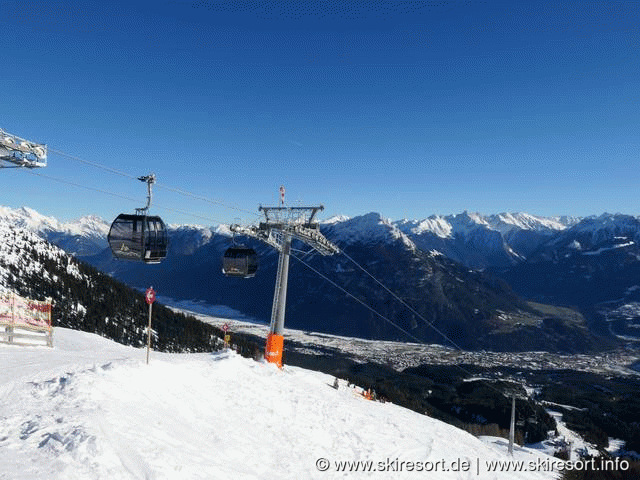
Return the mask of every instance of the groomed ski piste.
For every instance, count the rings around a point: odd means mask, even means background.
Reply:
[[[53,348],[0,345],[0,478],[4,480],[65,479],[261,479],[402,478],[457,479],[555,479],[559,474],[545,471],[549,461],[557,461],[538,451],[516,447],[513,457],[507,456],[505,440],[478,438],[442,422],[392,404],[366,400],[342,380],[339,389],[332,388],[334,377],[286,365],[282,370],[269,363],[242,358],[232,351],[203,354],[169,354],[152,352],[149,366],[145,362],[145,350],[120,345],[97,335],[55,327]],[[506,464],[511,460],[522,462],[520,472]],[[499,473],[488,471],[497,468],[512,470]]]

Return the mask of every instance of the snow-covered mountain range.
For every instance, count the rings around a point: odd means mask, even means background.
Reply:
[[[436,251],[465,266],[476,269],[508,267],[523,262],[544,251],[562,248],[581,251],[583,255],[598,254],[599,250],[587,250],[602,241],[614,241],[616,236],[640,236],[639,217],[619,214],[605,214],[587,217],[545,217],[522,213],[505,213],[486,215],[466,212],[449,215],[434,215],[418,220],[390,220],[377,213],[370,213],[356,217],[336,216],[322,222],[323,229],[332,229],[332,240],[338,244],[373,243],[399,240],[409,248],[418,248],[426,252]],[[100,254],[108,247],[106,239],[110,224],[100,217],[89,215],[72,221],[62,222],[53,217],[43,215],[28,207],[14,209],[0,206],[0,218],[14,225],[34,232],[79,258]],[[208,227],[195,225],[170,225],[172,254],[191,255],[199,248],[212,241],[216,235],[230,236],[227,225]],[[618,248],[621,243],[611,245]]]
[[[24,207],[16,209],[0,206],[0,219],[6,223],[38,234],[52,243],[57,245],[69,253],[80,256],[95,254],[108,246],[106,240],[110,225],[98,216],[85,216],[71,222],[62,222],[53,217],[43,215],[28,207]]]
[[[505,213],[486,215],[464,212],[445,216],[434,215],[418,220],[390,220],[377,213],[370,213],[356,217],[336,216],[322,222],[325,227],[334,227],[335,238],[331,239],[338,243],[372,242],[389,239],[394,240],[400,239],[406,245],[428,251],[436,249],[450,258],[471,268],[483,268],[514,264],[525,260],[544,244],[561,245],[567,237],[572,239],[570,248],[584,250],[583,245],[575,245],[573,236],[582,238],[586,246],[621,235],[638,235],[638,217],[620,214],[603,214],[599,216],[579,217],[545,217],[523,213]],[[99,253],[107,247],[106,239],[110,224],[100,217],[89,215],[72,221],[62,222],[53,217],[43,215],[30,207],[14,208],[0,206],[0,218],[14,225],[37,233],[72,254],[83,257]],[[194,225],[171,225],[172,242],[179,253],[188,255],[211,240],[215,234],[230,236],[227,226],[205,227]]]
[[[494,215],[481,215],[477,213],[464,212],[460,214],[444,216],[431,216],[422,220],[402,220],[394,223],[422,249],[436,249],[452,259],[472,268],[481,268],[512,265],[526,259],[528,255],[550,238],[578,223],[579,219],[571,217],[556,217],[548,218],[522,213],[505,213]]]
[[[583,326],[571,327],[569,336],[557,336],[543,321],[545,315],[518,298],[506,284],[452,260],[447,249],[426,246],[427,229],[413,233],[406,222],[391,222],[375,212],[358,217],[333,219],[322,224],[322,232],[349,254],[324,257],[312,254],[300,259],[290,271],[287,322],[290,327],[368,338],[407,339],[393,324],[397,324],[417,337],[432,342],[454,342],[468,348],[581,350],[593,343],[586,335]],[[5,210],[5,221],[24,225],[99,269],[138,289],[153,285],[164,296],[180,300],[196,300],[228,306],[264,320],[269,320],[277,259],[276,253],[264,245],[251,243],[261,256],[260,274],[247,281],[225,278],[220,273],[220,258],[230,244],[229,229],[223,225],[215,227],[175,226],[170,228],[169,256],[161,264],[152,266],[113,260],[105,241],[106,223],[91,216],[63,224],[29,209]],[[476,222],[477,227],[459,231],[476,232],[468,238],[500,235],[483,217],[465,215],[467,223]],[[300,263],[305,263],[332,276],[335,281],[375,310],[375,315]],[[391,298],[385,287],[395,292],[415,308],[413,312]],[[359,270],[352,260],[366,267],[384,286],[377,284]],[[454,242],[467,242],[458,235],[453,237]]]
[[[634,335],[636,321],[625,316],[624,320],[604,321],[605,312],[640,310],[640,282],[636,280],[636,267],[640,271],[640,218],[628,215],[613,214],[585,217],[544,217],[523,213],[504,213],[492,215],[465,212],[455,215],[435,215],[419,220],[388,220],[376,212],[354,217],[337,216],[320,223],[323,233],[363,265],[372,270],[388,286],[394,285],[403,298],[414,298],[414,304],[425,304],[424,317],[437,322],[444,311],[457,311],[461,303],[469,306],[469,312],[479,311],[487,319],[500,317],[496,310],[514,311],[521,310],[511,293],[498,288],[484,298],[502,298],[503,307],[489,307],[474,294],[469,269],[489,271],[506,280],[515,292],[537,301],[580,307],[597,333],[608,334],[612,325],[616,334]],[[0,220],[24,227],[130,285],[140,288],[153,284],[162,289],[165,295],[176,299],[205,301],[212,304],[225,304],[259,318],[268,319],[276,259],[275,253],[262,245],[254,245],[261,255],[261,275],[247,283],[220,279],[220,257],[230,243],[229,227],[171,226],[169,257],[159,266],[151,267],[112,260],[106,241],[109,224],[100,218],[89,216],[64,223],[25,207],[18,209],[1,207]],[[313,275],[300,264],[292,269],[294,291],[302,281],[306,288],[289,298],[288,313],[298,328],[319,328],[314,324],[296,323],[296,317],[303,317],[310,305],[320,304],[319,312],[332,318],[333,333],[371,335],[390,333],[375,319],[366,320],[370,327],[353,327],[351,316],[363,317],[347,308],[348,318],[326,308],[333,303],[343,304],[342,294],[325,296],[328,288],[316,279],[309,284]],[[344,256],[321,258],[311,255],[310,263],[334,275],[339,284],[351,284],[368,299],[372,295],[384,303],[384,292],[377,293],[357,277],[356,267]],[[385,305],[385,314],[406,316],[404,325],[414,329],[424,323],[421,319]],[[404,276],[401,265],[413,265],[419,256],[424,263],[422,273]],[[603,309],[596,305],[615,299],[622,300]]]
[[[390,220],[374,212],[356,217],[336,216],[323,222],[323,226],[333,226],[336,237],[331,240],[340,243],[372,242],[385,239],[400,240],[409,247],[417,247],[426,251],[437,250],[452,259],[472,268],[481,268],[513,264],[523,260],[544,242],[584,220],[593,226],[606,216],[583,219],[576,217],[543,217],[522,213],[503,213],[495,215],[484,215],[466,212],[448,216],[435,215],[419,220]],[[96,254],[107,248],[106,238],[109,228],[109,222],[95,216],[85,216],[74,221],[62,222],[53,217],[45,216],[28,207],[15,209],[0,206],[0,217],[18,226],[36,232],[70,253],[82,257]],[[172,241],[177,253],[188,255],[211,240],[216,233],[229,235],[226,226],[206,227],[191,225],[171,225]]]

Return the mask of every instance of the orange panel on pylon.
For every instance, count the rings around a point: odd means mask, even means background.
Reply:
[[[265,359],[270,363],[274,363],[280,368],[282,368],[282,361],[283,343],[284,339],[282,335],[271,333],[268,334],[265,352]]]

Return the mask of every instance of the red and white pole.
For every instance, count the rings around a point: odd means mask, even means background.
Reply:
[[[153,287],[149,287],[145,293],[145,298],[146,304],[147,302],[149,306],[148,315],[148,335],[147,348],[146,363],[149,364],[149,358],[151,342],[151,332],[152,310],[152,305],[154,302],[156,297]]]

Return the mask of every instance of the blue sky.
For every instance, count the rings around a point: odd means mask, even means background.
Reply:
[[[50,147],[136,176],[155,171],[160,183],[232,205],[242,211],[220,207],[156,188],[155,204],[193,213],[195,217],[155,208],[170,223],[199,223],[253,220],[258,205],[276,203],[279,184],[285,184],[289,203],[325,204],[325,215],[379,212],[390,218],[423,218],[434,213],[525,211],[542,215],[590,215],[608,211],[640,214],[640,33],[640,4],[636,2],[363,1],[261,1],[37,2],[4,0],[0,17],[0,56],[4,67],[0,76],[0,129],[45,143]],[[137,205],[131,201],[67,185],[20,170],[5,170],[0,204],[29,207],[67,220],[91,212],[108,219]],[[52,153],[42,174],[145,201],[145,185]]]

